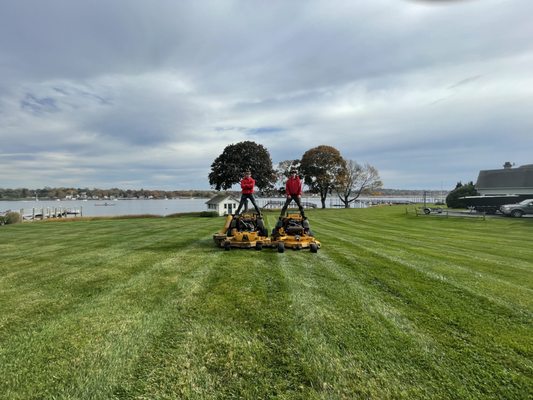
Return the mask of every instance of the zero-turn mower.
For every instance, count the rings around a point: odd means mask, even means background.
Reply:
[[[217,233],[213,237],[216,245],[229,251],[232,248],[254,248],[259,251],[264,247],[270,247],[271,241],[268,235],[268,231],[265,227],[262,216],[255,214],[242,214],[238,215],[227,215],[224,227]]]
[[[283,253],[287,247],[296,250],[305,249],[309,249],[312,253],[316,253],[321,246],[320,242],[314,238],[313,234],[310,228],[309,221],[298,213],[288,213],[286,217],[281,217],[273,230],[271,237],[271,245],[277,248],[278,253]]]

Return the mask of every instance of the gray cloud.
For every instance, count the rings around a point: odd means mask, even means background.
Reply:
[[[529,21],[533,6],[528,0],[431,2],[384,0],[363,3],[345,0],[297,2],[225,1],[180,2],[163,0],[153,3],[137,0],[74,2],[23,0],[3,4],[0,19],[0,186],[51,186],[69,182],[76,186],[115,186],[173,188],[208,188],[207,176],[212,161],[228,144],[251,139],[269,148],[274,162],[301,157],[306,150],[320,144],[336,145],[345,157],[377,166],[387,188],[450,188],[458,181],[474,180],[479,169],[496,168],[508,160],[521,164],[531,163],[533,87],[533,27]]]

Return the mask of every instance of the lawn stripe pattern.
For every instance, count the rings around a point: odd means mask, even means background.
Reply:
[[[356,399],[528,399],[533,391],[533,336],[532,315],[533,221],[522,219],[459,219],[408,215],[401,206],[358,210],[309,210],[311,225],[322,246],[318,253],[287,250],[282,255],[273,249],[225,251],[214,246],[212,236],[223,223],[223,219],[191,217],[96,220],[61,223],[27,223],[0,228],[0,310],[0,398],[111,399]],[[274,227],[277,216],[266,212],[267,226]]]

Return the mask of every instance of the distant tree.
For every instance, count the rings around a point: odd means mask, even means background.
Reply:
[[[222,154],[215,159],[211,166],[211,172],[209,175],[209,182],[217,191],[230,189],[233,185],[239,182],[242,177],[245,170],[249,168],[252,172],[252,176],[255,180],[258,188],[263,190],[271,188],[276,179],[275,172],[272,166],[272,161],[269,153],[267,149],[261,145],[251,141],[246,141],[226,146]]]
[[[325,203],[327,197],[338,184],[339,180],[343,178],[346,173],[346,163],[338,150],[333,147],[325,145],[321,145],[305,152],[301,159],[300,172],[304,177],[304,182],[309,188],[311,192],[320,194],[322,208],[326,208]]]
[[[367,163],[362,166],[355,161],[349,160],[346,164],[346,172],[338,181],[336,188],[337,195],[347,209],[351,206],[349,204],[353,202],[363,194],[370,194],[377,190],[381,189],[383,185],[378,172],[376,168]]]
[[[474,196],[479,195],[472,181],[464,185],[460,182],[457,183],[456,188],[449,193],[446,198],[446,203],[449,208],[465,208],[466,206],[464,200],[460,197],[469,196]]]

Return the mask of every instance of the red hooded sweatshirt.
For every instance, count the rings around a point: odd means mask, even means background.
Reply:
[[[299,177],[297,175],[293,177],[292,176],[287,180],[286,185],[286,195],[287,197],[292,196],[297,196],[302,194],[302,185]]]
[[[242,189],[242,194],[253,194],[254,191],[255,181],[252,177],[245,177],[241,180],[240,184]]]

